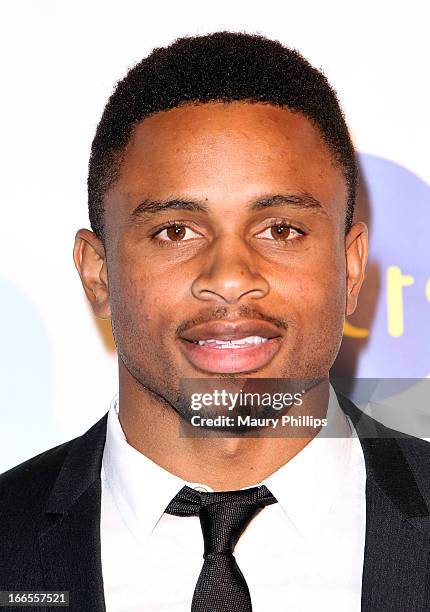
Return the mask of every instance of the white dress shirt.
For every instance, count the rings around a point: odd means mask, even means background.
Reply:
[[[250,523],[236,545],[234,554],[249,587],[254,612],[359,612],[365,536],[365,489],[366,473],[362,449],[350,420],[346,418],[338,404],[334,390],[331,386],[327,417],[335,438],[317,435],[301,452],[258,485],[265,484],[279,502],[262,510]],[[212,491],[206,484],[186,482],[161,467],[128,444],[118,418],[118,400],[114,398],[109,412],[102,470],[101,538],[102,568],[107,612],[190,612],[193,593],[203,562],[203,540],[199,517],[181,517],[163,513],[164,509],[184,485]]]

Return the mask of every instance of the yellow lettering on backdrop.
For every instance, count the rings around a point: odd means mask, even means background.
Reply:
[[[346,320],[344,322],[344,335],[351,338],[362,339],[368,337],[370,331],[366,328],[362,328],[354,326]]]
[[[425,291],[426,298],[430,303],[430,277],[427,281]]]
[[[387,270],[387,309],[388,331],[389,335],[393,337],[399,337],[403,335],[404,331],[403,294],[403,287],[409,286],[414,283],[414,278],[409,275],[403,275],[399,266],[390,266]]]

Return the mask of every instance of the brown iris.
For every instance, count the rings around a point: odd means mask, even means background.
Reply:
[[[167,228],[166,229],[166,234],[170,240],[174,241],[181,240],[184,236],[186,231],[184,226],[177,225],[173,225]]]
[[[272,226],[271,231],[273,237],[277,239],[287,238],[289,236],[291,229],[289,226],[285,225],[274,225],[276,226]]]

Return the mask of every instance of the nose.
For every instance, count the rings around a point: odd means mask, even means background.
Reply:
[[[252,299],[261,299],[269,293],[269,283],[255,268],[255,256],[246,245],[243,240],[230,234],[217,238],[212,244],[209,251],[206,251],[204,265],[198,276],[194,281],[191,288],[193,296],[201,300],[233,304],[238,302],[245,296]]]

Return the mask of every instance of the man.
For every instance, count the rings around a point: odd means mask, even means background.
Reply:
[[[263,37],[223,32],[201,37],[181,39],[144,59],[118,84],[107,105],[93,142],[88,178],[91,231],[81,228],[75,237],[74,260],[95,315],[111,319],[119,360],[119,394],[107,414],[83,436],[41,454],[0,477],[1,590],[8,591],[68,591],[72,611],[190,610],[201,611],[347,610],[416,612],[430,608],[428,517],[430,449],[424,441],[402,436],[367,417],[329,384],[329,372],[340,347],[345,317],[354,312],[365,272],[368,244],[367,227],[361,222],[353,223],[357,172],[354,151],[336,96],[323,75],[297,53]],[[301,435],[269,435],[269,426],[250,436],[250,428],[204,427],[202,436],[189,434],[194,412],[182,383],[192,380],[224,380],[227,385],[245,379],[301,381],[313,410],[327,416],[331,434],[325,437],[308,426]],[[214,406],[203,413],[214,420],[222,411]]]

